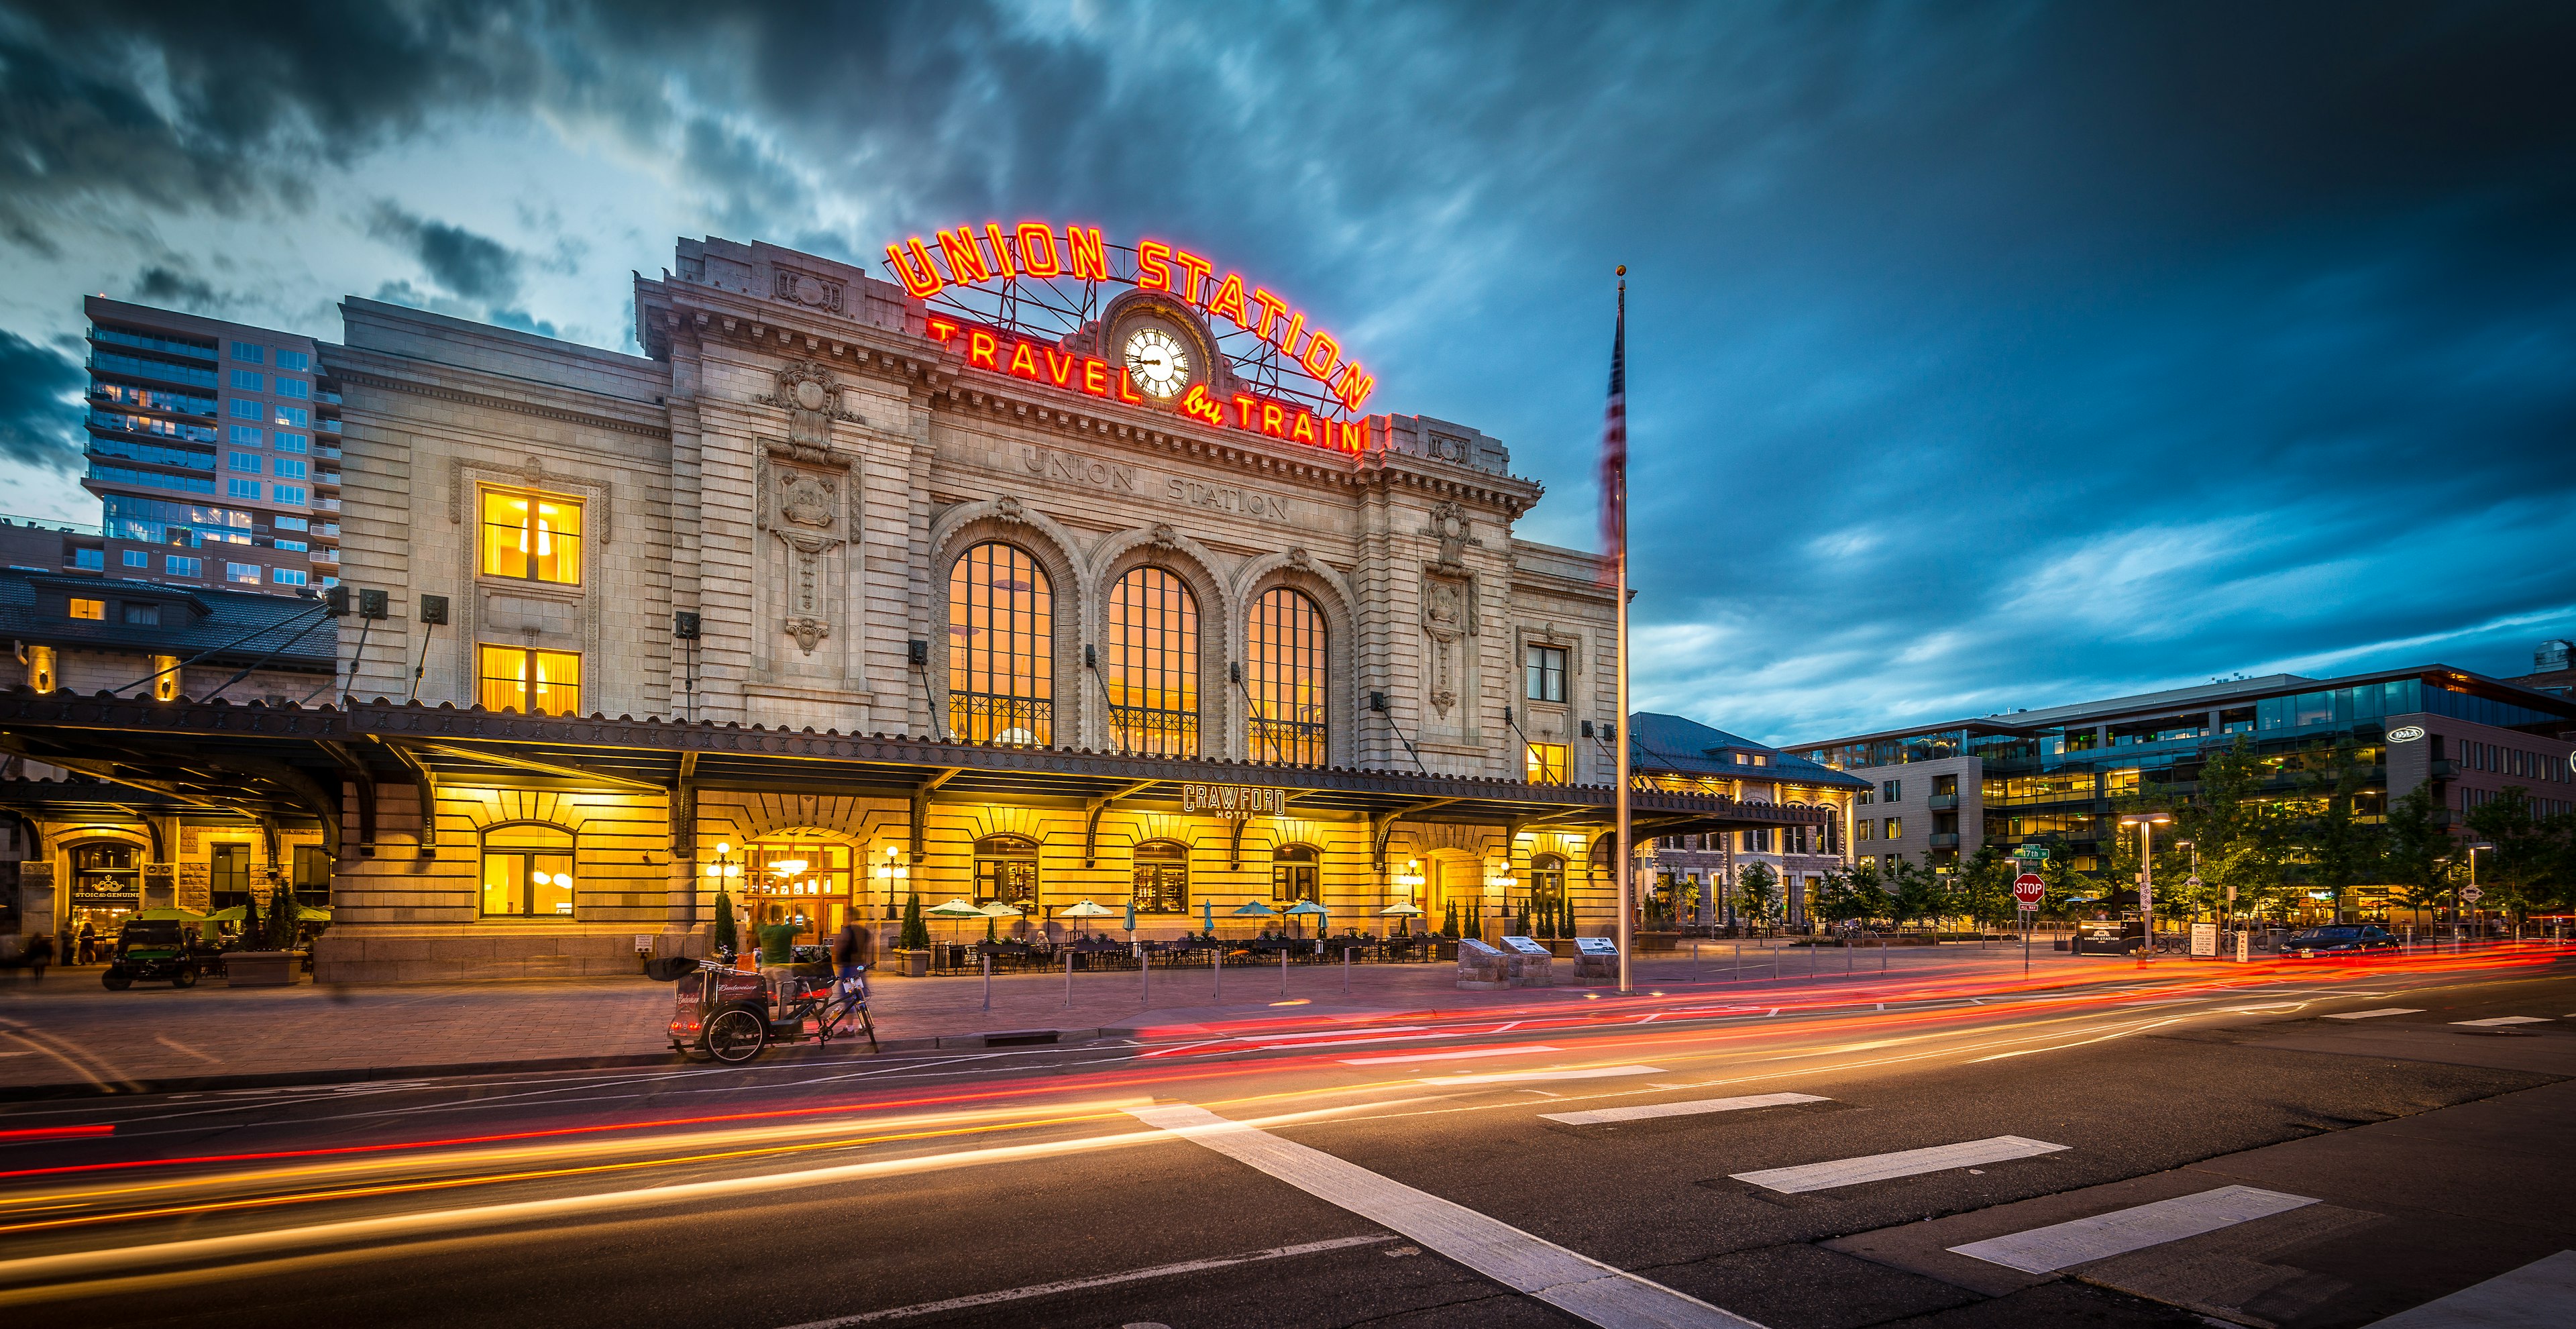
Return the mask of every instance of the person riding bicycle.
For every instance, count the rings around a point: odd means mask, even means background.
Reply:
[[[866,995],[866,985],[863,974],[873,958],[874,939],[871,930],[861,926],[855,918],[846,921],[834,940],[833,955],[839,987],[864,1002]]]

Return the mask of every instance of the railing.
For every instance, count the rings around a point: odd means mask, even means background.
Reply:
[[[952,693],[949,700],[950,726],[957,741],[980,744],[1047,745],[1052,743],[1052,708],[1049,700],[968,693]],[[335,499],[326,501],[335,510],[340,502]]]
[[[90,335],[93,342],[121,345],[212,360],[218,357],[217,348],[153,335],[136,333],[105,327],[93,327]]]
[[[104,536],[104,530],[101,526],[0,513],[0,526],[13,526],[88,536]]]
[[[336,512],[342,509],[342,500],[335,497],[329,498],[316,498],[313,505],[318,509]]]
[[[2430,779],[2441,780],[2454,780],[2459,777],[2460,769],[2456,760],[2445,758],[2438,758],[2430,761],[2428,774]]]
[[[218,386],[218,376],[214,370],[95,350],[87,368],[94,373],[105,373],[148,378],[209,388]]]
[[[1960,847],[1962,838],[1961,833],[1955,832],[1935,832],[1929,836],[1929,846],[1936,849]]]
[[[1959,805],[1959,794],[1937,794],[1931,796],[1928,801],[1929,808],[1936,810],[1945,810],[1956,809]]]
[[[1113,742],[1120,751],[1155,755],[1196,756],[1198,751],[1199,716],[1194,712],[1113,705],[1109,708]]]
[[[325,418],[318,422],[318,427],[324,431],[337,434],[343,432],[343,422],[335,418]]]
[[[314,484],[338,487],[341,483],[341,473],[335,472],[316,472],[312,478]]]

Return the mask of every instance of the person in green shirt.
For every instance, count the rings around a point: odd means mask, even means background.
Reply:
[[[782,966],[790,963],[795,939],[804,931],[801,919],[787,919],[762,926],[758,930],[760,963],[764,966]]]

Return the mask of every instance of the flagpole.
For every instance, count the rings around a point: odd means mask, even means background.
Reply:
[[[1618,914],[1619,993],[1626,996],[1634,991],[1631,950],[1635,909],[1635,867],[1632,855],[1630,737],[1626,727],[1630,713],[1627,485],[1624,439],[1624,332],[1625,266],[1618,266],[1618,331],[1614,362],[1618,364],[1622,446],[1614,482],[1617,487],[1615,516],[1616,710],[1614,750],[1616,789],[1616,859]]]

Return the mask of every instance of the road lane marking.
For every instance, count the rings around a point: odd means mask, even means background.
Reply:
[[[1541,1114],[1542,1119],[1570,1125],[1587,1125],[1744,1110],[1771,1106],[1830,1101],[1824,1097],[1800,1093],[1783,1092],[1766,1094],[1673,1103],[1627,1106],[1566,1113]]]
[[[2312,1198],[2235,1185],[1949,1248],[1950,1252],[2039,1275],[2212,1231],[2319,1202]]]
[[[952,1311],[1069,1292],[1170,1277],[1279,1259],[1395,1241],[1395,1234],[1380,1233],[1283,1246],[1238,1255],[1187,1261],[1116,1273],[1058,1281],[816,1321],[788,1327],[792,1329],[830,1329]]]
[[[2451,1022],[2456,1027],[2489,1027],[2551,1022],[2540,1017],[2518,1016],[2508,1016]]]
[[[1547,1045],[1532,1045],[1524,1047],[1482,1049],[1440,1053],[1422,1053],[1341,1059],[1341,1064],[1355,1066],[1398,1064],[1483,1058],[1534,1053],[1559,1053],[1562,1049]]]
[[[2329,1014],[2321,1018],[2341,1020],[2359,1020],[2409,1014],[2423,1013],[2420,1008],[2384,1008],[2367,1011]]]
[[[2564,1325],[2567,1306],[2576,1303],[2576,1251],[2562,1251],[2502,1275],[2374,1323],[2369,1329],[2538,1329]]]
[[[1459,1085],[1603,1078],[1644,1074],[1665,1074],[1664,1068],[1642,1065],[1622,1065],[1609,1067],[1575,1068],[1456,1075],[1418,1078],[1417,1083],[1428,1085]]]
[[[1482,1214],[1379,1175],[1341,1159],[1187,1104],[1125,1109],[1136,1118],[1198,1144],[1389,1229],[1505,1285],[1603,1328],[1708,1326],[1714,1329],[1761,1329],[1755,1323],[1670,1288],[1571,1251]]]
[[[2009,1135],[1947,1145],[1731,1175],[1734,1179],[1782,1193],[1802,1193],[2040,1155],[2071,1147]]]

